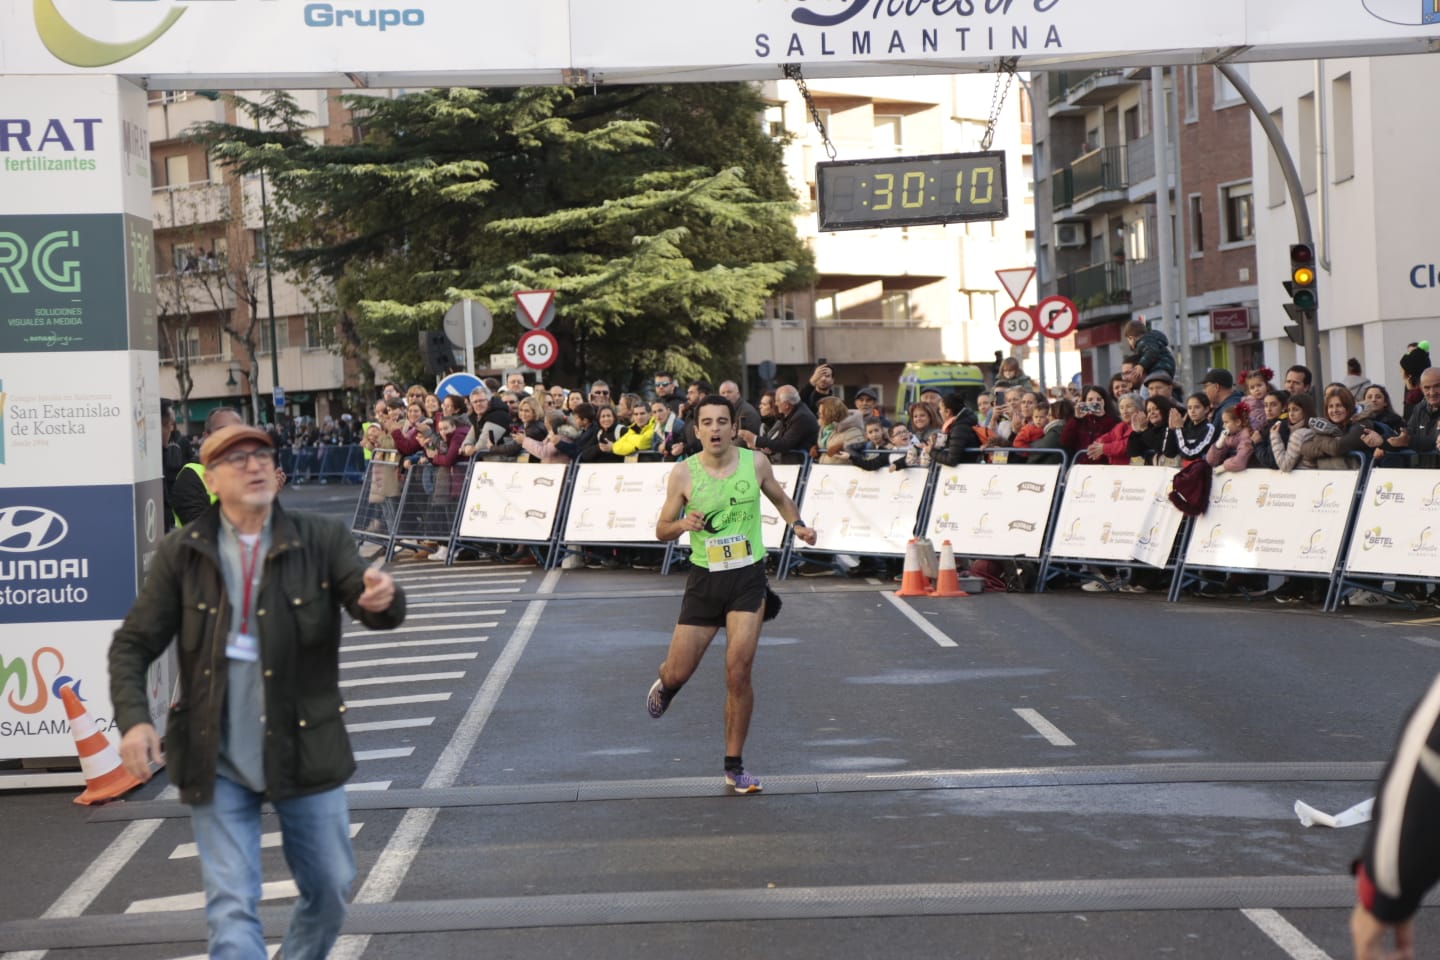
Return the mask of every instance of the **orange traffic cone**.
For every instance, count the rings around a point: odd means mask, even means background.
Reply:
[[[899,597],[917,597],[929,596],[929,586],[928,581],[923,571],[919,551],[920,547],[917,540],[911,539],[908,545],[900,589],[894,594]]]
[[[69,685],[61,688],[61,693],[87,785],[85,792],[74,800],[75,804],[89,805],[113,800],[143,783],[124,770],[117,750],[99,729]]]
[[[966,597],[970,595],[959,588],[958,572],[950,540],[945,540],[942,544],[935,589],[933,595],[937,597]]]

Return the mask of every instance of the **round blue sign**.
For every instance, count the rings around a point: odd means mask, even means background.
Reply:
[[[481,380],[469,373],[455,373],[446,377],[439,382],[435,391],[436,395],[442,399],[447,395],[451,396],[468,397],[472,390],[483,385]]]

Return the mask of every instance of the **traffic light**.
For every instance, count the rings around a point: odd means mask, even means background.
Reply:
[[[1313,245],[1305,242],[1290,245],[1290,267],[1289,278],[1283,283],[1290,300],[1284,304],[1287,314],[1295,323],[1285,326],[1285,332],[1290,340],[1298,345],[1304,345],[1304,319],[1306,314],[1313,313],[1318,305],[1318,295],[1316,286],[1315,253]]]

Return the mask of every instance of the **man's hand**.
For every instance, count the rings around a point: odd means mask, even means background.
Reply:
[[[705,526],[704,514],[698,511],[688,511],[684,516],[677,521],[683,532],[698,532],[704,530]]]
[[[1371,429],[1366,429],[1362,435],[1362,441],[1368,446],[1372,448],[1378,448],[1383,442],[1383,438],[1378,432]]]
[[[395,583],[391,575],[376,569],[367,569],[364,574],[365,589],[356,604],[368,612],[381,613],[389,609],[395,597]]]
[[[742,429],[738,432],[740,437],[748,446],[753,446],[757,437],[757,436],[754,432]]]
[[[276,486],[277,492],[285,487],[288,478],[284,470],[277,466],[275,469],[275,476],[277,487]]]
[[[672,443],[670,450],[670,455],[674,457],[680,457],[684,452],[685,446],[683,442]]]
[[[119,749],[123,767],[129,774],[146,783],[152,775],[152,764],[158,765],[163,759],[160,749],[160,740],[154,727],[148,723],[141,723],[130,728],[123,736]]]
[[[800,522],[792,528],[795,536],[803,541],[807,544],[812,546],[817,542],[818,535],[816,530]]]
[[[1130,383],[1137,387],[1142,385],[1142,381],[1146,371],[1137,365],[1133,367],[1128,376]]]
[[[1402,923],[1393,925],[1383,923],[1358,904],[1353,908],[1350,925],[1353,945],[1356,960],[1414,960],[1414,923],[1413,918]],[[1387,946],[1385,942],[1387,931],[1394,931],[1394,948]]]
[[[1104,451],[1103,444],[1097,441],[1087,447],[1086,454],[1090,460],[1097,460],[1104,456]]]

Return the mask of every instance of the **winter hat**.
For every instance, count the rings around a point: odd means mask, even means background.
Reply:
[[[1213,473],[1210,465],[1203,460],[1196,460],[1186,465],[1174,476],[1169,500],[1186,516],[1199,516],[1205,513],[1208,508]]]
[[[1431,359],[1428,350],[1423,346],[1418,346],[1401,357],[1400,366],[1412,381],[1418,381],[1422,373],[1431,366]]]

